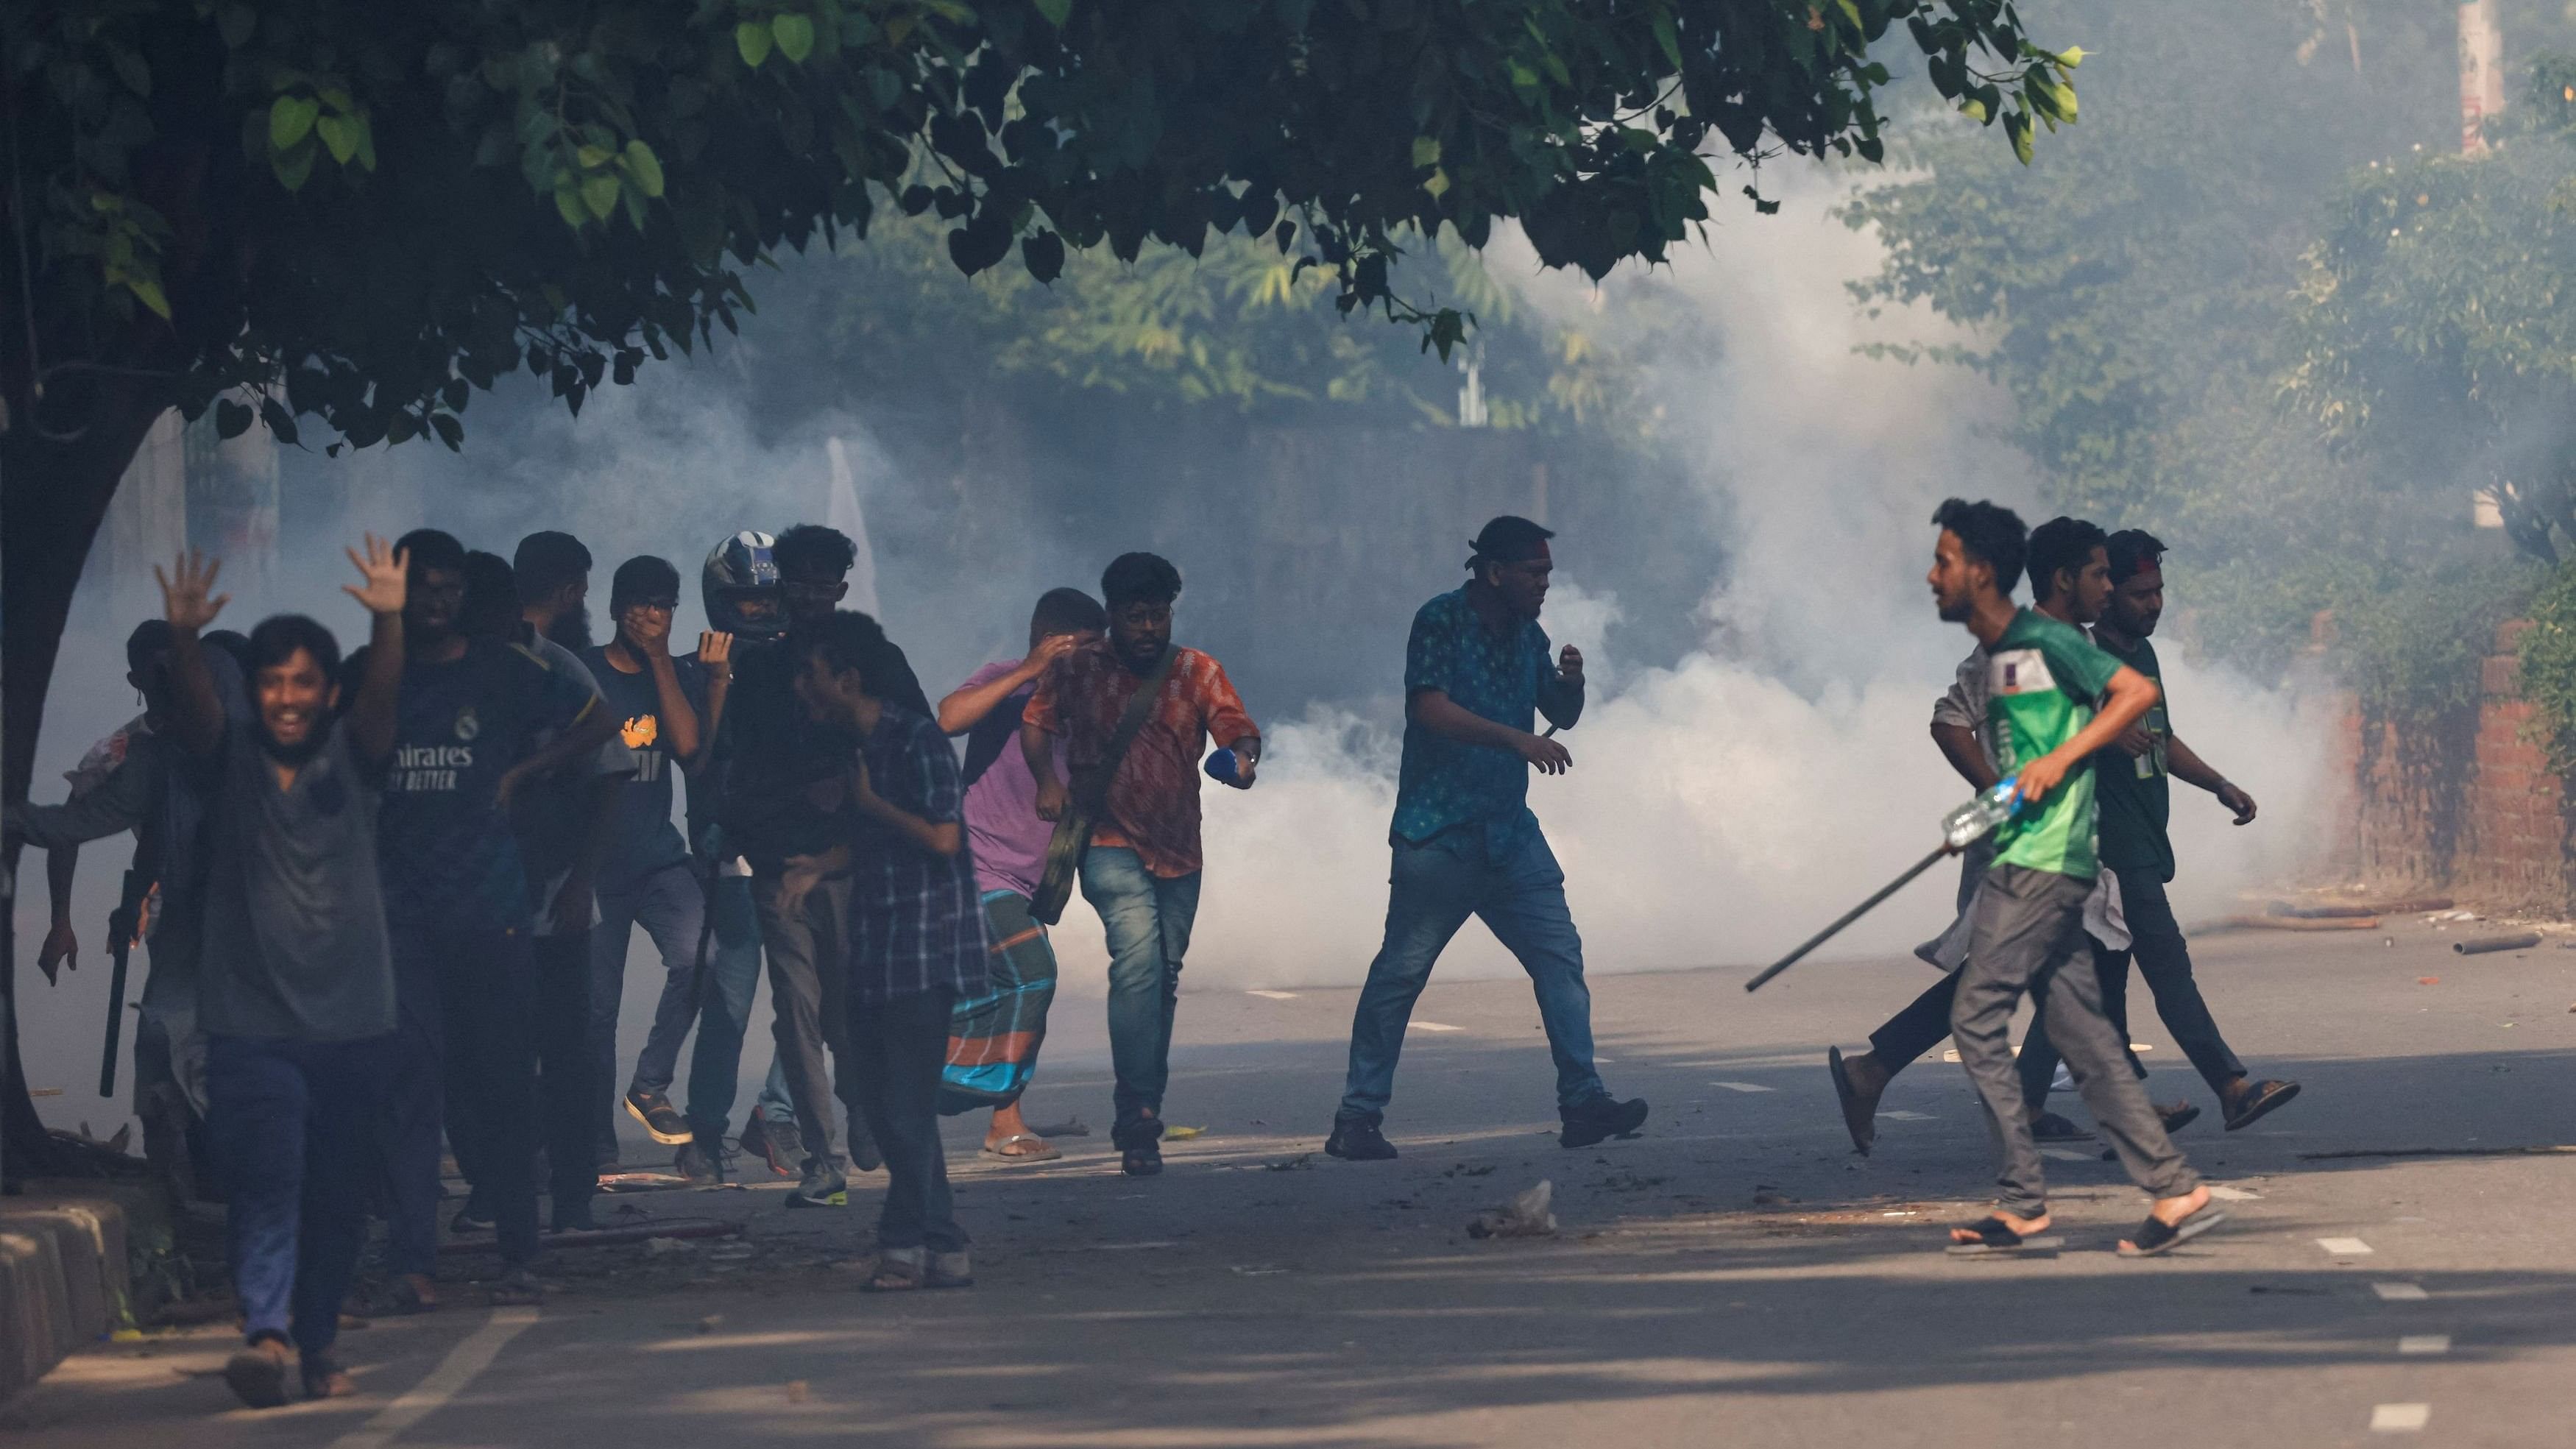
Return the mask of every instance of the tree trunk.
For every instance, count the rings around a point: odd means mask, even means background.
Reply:
[[[47,426],[72,431],[61,441],[41,436],[28,410],[15,410],[0,437],[0,509],[7,521],[0,533],[0,796],[24,800],[31,785],[39,725],[63,630],[91,542],[128,465],[153,422],[169,405],[166,383],[156,379],[95,375],[61,388],[63,407],[45,406]],[[0,856],[0,870],[12,884],[8,912],[0,913],[0,1049],[5,1047],[5,1077],[0,1079],[0,1182],[12,1184],[60,1167],[64,1158],[33,1108],[19,1054],[13,907],[19,848],[11,841]]]

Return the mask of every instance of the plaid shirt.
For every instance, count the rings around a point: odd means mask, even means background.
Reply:
[[[988,991],[988,954],[971,851],[962,838],[956,854],[940,858],[873,822],[860,825],[852,839],[853,885],[850,902],[850,989],[853,1000],[873,1002],[931,991],[971,998]],[[889,705],[875,728],[857,747],[873,792],[894,806],[934,824],[962,823],[962,781],[953,748],[929,718]]]

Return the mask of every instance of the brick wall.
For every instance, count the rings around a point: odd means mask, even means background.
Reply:
[[[2518,620],[2499,629],[2495,653],[2483,662],[2481,698],[2474,710],[2402,732],[2385,722],[2366,720],[2348,699],[2335,745],[2356,786],[2344,817],[2347,832],[2335,863],[2342,873],[2381,888],[2445,890],[2486,907],[2567,912],[2576,901],[2576,875],[2570,871],[2571,815],[2566,782],[2549,767],[2545,749],[2532,739],[2533,706],[2519,696],[2514,642],[2527,623]]]

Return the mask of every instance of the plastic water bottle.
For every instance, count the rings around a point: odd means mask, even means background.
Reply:
[[[1943,832],[1950,849],[1959,850],[1990,834],[2015,814],[2021,802],[2017,777],[2006,778],[1947,814],[1942,821]]]
[[[1205,773],[1211,778],[1229,785],[1234,784],[1237,778],[1238,766],[1236,754],[1230,747],[1220,747],[1209,755],[1204,764]]]

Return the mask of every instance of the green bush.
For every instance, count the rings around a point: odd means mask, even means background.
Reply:
[[[2564,771],[2576,766],[2576,565],[2564,565],[2550,573],[2531,601],[2530,616],[2534,624],[2519,640],[2522,695],[2536,707],[2535,730],[2549,749],[2556,767]]]

